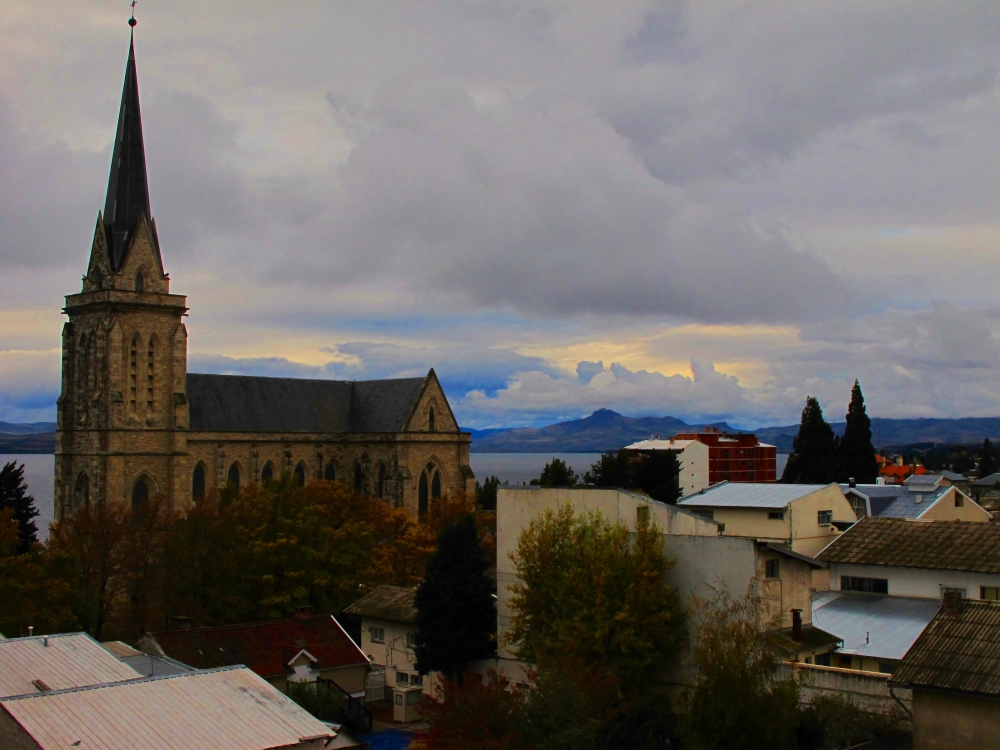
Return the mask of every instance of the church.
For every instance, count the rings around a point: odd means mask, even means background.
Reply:
[[[461,432],[433,368],[425,377],[366,381],[340,381],[196,374],[187,372],[186,296],[171,293],[149,200],[134,46],[130,45],[104,211],[98,213],[90,257],[80,292],[66,296],[64,312],[69,318],[63,329],[61,394],[58,401],[55,483],[55,516],[61,520],[89,502],[117,502],[134,508],[159,495],[171,509],[180,510],[228,484],[240,487],[290,474],[300,486],[311,480],[337,480],[358,492],[383,499],[418,519],[438,497],[473,491],[475,477],[469,465],[470,434]]]

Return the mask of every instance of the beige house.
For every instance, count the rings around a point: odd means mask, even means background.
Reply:
[[[729,536],[740,536],[786,545],[794,552],[813,557],[841,533],[840,527],[855,523],[857,519],[854,511],[837,484],[821,485],[808,485],[757,483],[733,483],[723,482],[677,502],[679,507],[718,522],[722,534]]]
[[[960,521],[985,523],[992,520],[992,515],[965,492],[936,475],[914,475],[900,485],[842,484],[840,486],[859,519],[866,516],[874,516],[925,521]]]
[[[391,586],[381,586],[345,609],[345,613],[361,618],[361,648],[373,665],[384,669],[386,700],[390,690],[395,694],[402,694],[415,687],[421,686],[425,695],[432,696],[442,677],[435,671],[425,677],[420,675],[416,667],[415,642],[417,630],[416,626],[415,589]]]

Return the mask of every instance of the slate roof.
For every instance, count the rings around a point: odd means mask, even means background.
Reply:
[[[843,642],[840,652],[848,654],[888,660],[898,660],[902,658],[937,612],[941,603],[935,599],[923,599],[832,591],[816,593],[812,601],[812,620],[813,624],[839,637]]]
[[[35,636],[0,640],[0,697],[34,693],[40,690],[32,681],[39,680],[52,690],[79,687],[111,682],[139,679],[142,675],[110,653],[86,633],[80,632],[45,636]]]
[[[237,667],[159,677],[2,699],[0,704],[42,750],[66,750],[70,748],[155,748],[159,750],[190,750],[194,748],[225,748],[229,750],[265,750],[274,748],[319,747],[312,739],[335,737],[335,732],[247,668]]]
[[[416,622],[415,589],[391,586],[380,586],[345,609],[345,613],[395,622],[412,623]]]
[[[318,660],[317,669],[337,668],[369,663],[366,656],[332,616],[325,615],[304,619],[291,619],[170,631],[154,633],[153,637],[168,657],[198,669],[205,669],[242,663],[262,677],[269,678],[288,673],[287,663],[300,649],[305,649]]]
[[[683,507],[732,507],[755,508],[784,508],[787,504],[832,485],[779,484],[771,483],[739,483],[721,482],[697,493],[686,497],[678,501],[677,505]]]
[[[953,521],[920,522],[901,519],[870,516],[863,518],[827,546],[816,558],[822,561],[833,563],[948,570],[1000,574],[1000,524]]]
[[[993,487],[996,483],[1000,482],[1000,473],[994,473],[976,481],[972,482],[972,486],[979,487]]]
[[[960,599],[952,610],[944,605],[907,653],[893,676],[892,683],[897,684],[1000,697],[1000,602]]]
[[[187,389],[191,431],[336,433],[357,432],[397,432],[402,430],[423,388],[426,378],[413,378],[367,381],[344,381],[200,374],[187,374]]]

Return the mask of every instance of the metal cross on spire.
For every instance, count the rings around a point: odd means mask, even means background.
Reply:
[[[134,28],[136,26],[137,22],[135,18],[135,7],[137,3],[137,0],[133,0],[130,4],[132,9],[132,14],[128,22],[130,27]]]

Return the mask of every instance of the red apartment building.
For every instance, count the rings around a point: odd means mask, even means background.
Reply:
[[[738,482],[773,482],[777,481],[776,470],[776,446],[761,443],[754,434],[736,434],[720,433],[718,429],[706,427],[703,433],[684,433],[674,436],[673,441],[694,441],[708,446],[708,481],[710,486],[723,481]]]

